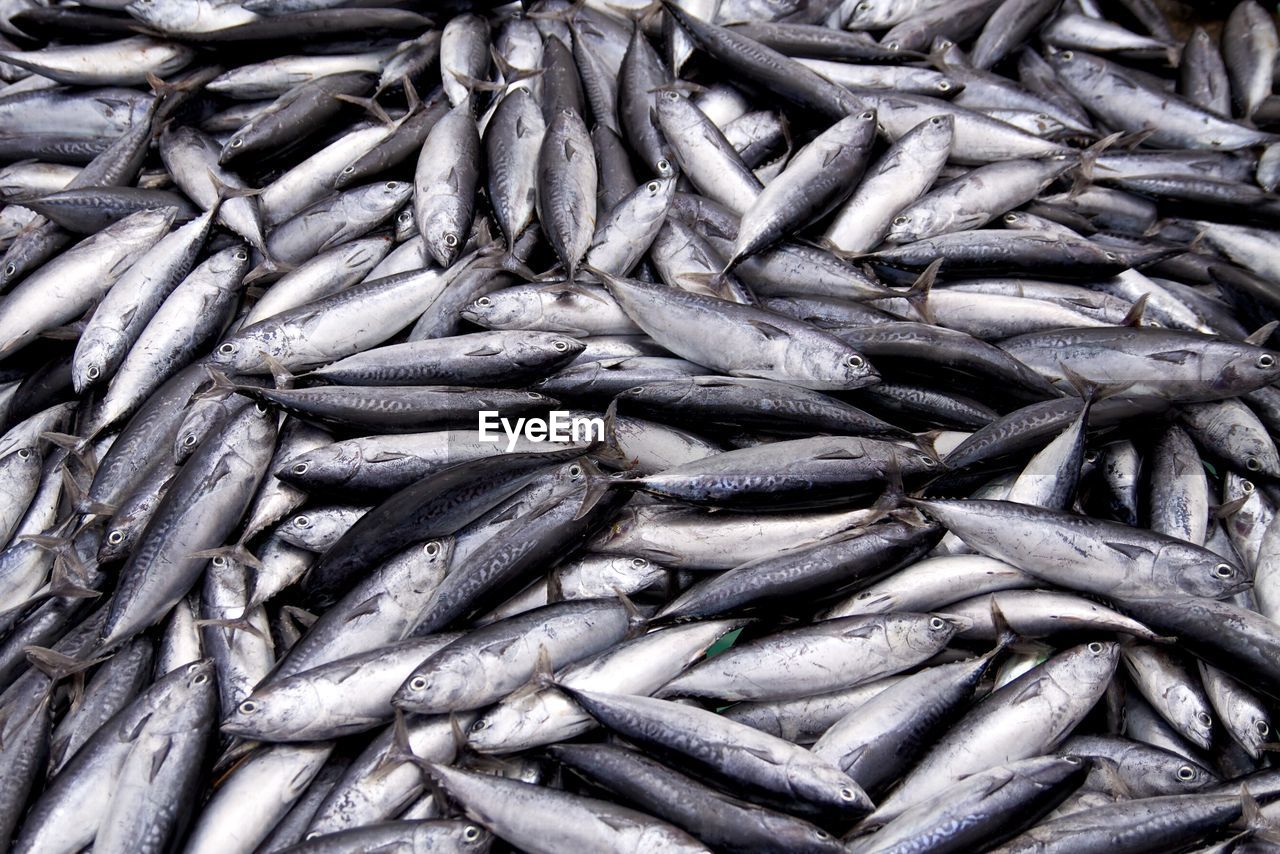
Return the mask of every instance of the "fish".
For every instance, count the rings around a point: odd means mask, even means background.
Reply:
[[[1131,848],[1205,850],[1266,844],[1280,788],[1268,763],[1280,693],[1280,395],[1277,23],[1256,0],[1177,10],[1152,1],[963,0],[445,1],[421,10],[335,0],[93,0],[77,8],[0,0],[0,841],[16,851],[614,850],[872,852]]]

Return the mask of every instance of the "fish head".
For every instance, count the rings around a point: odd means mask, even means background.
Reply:
[[[393,698],[393,705],[400,709],[427,714],[451,712],[457,710],[459,701],[464,699],[475,689],[475,676],[485,671],[475,655],[466,654],[467,661],[450,659],[455,666],[446,667],[436,666],[432,658],[406,679]]]
[[[151,502],[140,505],[137,513],[123,517],[119,515],[112,517],[110,525],[104,533],[97,555],[98,563],[106,565],[123,561],[132,551],[141,530],[141,520],[148,518]]]
[[[892,219],[889,231],[886,236],[886,240],[893,243],[909,243],[922,238],[930,233],[933,227],[935,218],[934,212],[924,207],[917,207],[912,209],[904,210]]]
[[[568,362],[586,350],[586,343],[570,336],[556,333],[532,333],[527,336],[523,336],[504,345],[505,354],[515,364],[527,367],[544,366],[549,363],[562,364]]]
[[[927,619],[916,619],[912,624],[907,636],[909,647],[930,655],[944,648],[957,633],[972,627],[973,621],[962,616],[937,613],[927,615]]]
[[[794,341],[787,347],[784,359],[788,372],[794,376],[809,378],[812,384],[808,387],[835,390],[850,390],[865,387],[880,382],[880,375],[865,356],[833,336],[828,336],[831,341],[806,339],[803,343]]]
[[[1244,590],[1253,583],[1249,573],[1234,563],[1219,556],[1208,550],[1188,543],[1172,542],[1161,548],[1155,558],[1155,565],[1169,567],[1178,587],[1178,593],[1215,599],[1220,599]]]
[[[807,762],[802,765],[793,762],[788,764],[787,775],[791,789],[802,799],[811,803],[821,805],[833,813],[849,817],[866,815],[874,809],[871,800],[859,785],[836,766],[823,762]]]
[[[90,334],[83,337],[76,347],[72,365],[72,385],[77,394],[82,394],[90,387],[105,380],[106,367],[110,358],[110,347],[107,341],[98,336]]]
[[[1099,696],[1111,680],[1120,657],[1120,645],[1114,642],[1096,641],[1076,646],[1061,653],[1042,665],[1059,685],[1069,686],[1072,691],[1093,696]]]
[[[442,834],[439,825],[434,822],[424,822],[413,830],[413,840],[410,850],[425,851],[445,849],[470,854],[480,854],[491,849],[494,839],[493,835],[480,825],[472,822],[451,822],[449,829]]]
[[[199,3],[193,3],[186,0],[135,0],[124,7],[126,11],[140,21],[162,30],[178,31],[189,30],[196,26],[199,20]]]
[[[456,226],[457,217],[451,205],[440,204],[418,223],[420,233],[431,256],[444,268],[450,267],[460,255],[467,238],[466,234],[459,231]]]
[[[531,328],[531,324],[541,313],[541,304],[537,294],[530,290],[522,288],[511,288],[480,296],[460,312],[464,319],[483,327],[497,329],[508,329]]]
[[[1254,347],[1241,346],[1239,354],[1233,354],[1228,358],[1212,381],[1213,388],[1229,394],[1235,394],[1273,384],[1280,381],[1280,352]]]

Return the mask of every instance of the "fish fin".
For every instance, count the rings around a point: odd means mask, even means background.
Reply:
[[[409,740],[404,711],[396,707],[392,728],[392,744],[379,760],[370,773],[370,777],[374,779],[381,779],[407,761],[419,763],[423,761],[413,753]]]
[[[85,671],[106,660],[110,655],[81,660],[49,648],[31,645],[25,646],[23,650],[29,662],[52,679],[57,680]]]
[[[1266,342],[1271,338],[1277,328],[1280,327],[1280,320],[1272,320],[1245,338],[1245,342],[1251,345],[1260,347],[1265,346]]]
[[[547,575],[547,600],[548,604],[554,604],[565,600],[562,584],[559,572],[554,569]]]
[[[1114,551],[1119,553],[1129,560],[1136,560],[1145,555],[1152,555],[1151,551],[1143,547],[1114,541],[1104,541],[1103,544]]]
[[[79,322],[44,330],[37,334],[39,337],[51,340],[68,341],[73,341],[77,340],[81,337],[84,327],[82,323]]]
[[[1075,198],[1093,183],[1095,166],[1097,159],[1103,152],[1121,142],[1125,135],[1124,132],[1116,132],[1099,140],[1080,153],[1078,166],[1074,167],[1075,174],[1073,182],[1068,194],[1069,198]]]
[[[296,623],[304,627],[309,628],[318,620],[318,616],[305,609],[298,606],[290,605],[286,605],[281,610],[281,614],[287,616]]]
[[[642,635],[649,622],[648,620],[621,588],[614,587],[613,592],[622,605],[628,616],[628,638]]]
[[[1189,360],[1197,358],[1197,354],[1190,350],[1183,349],[1177,350],[1164,351],[1159,353],[1150,354],[1147,358],[1152,360],[1174,364],[1183,364]]]
[[[500,92],[505,90],[507,84],[481,80],[461,72],[451,70],[450,75],[467,89],[469,93],[473,94],[477,91],[486,92]]]
[[[604,421],[604,441],[602,447],[592,449],[593,457],[609,463],[615,463],[626,468],[632,468],[635,464],[636,460],[629,460],[619,446],[616,432],[618,401],[615,397],[606,409]]]
[[[855,452],[847,448],[836,446],[828,449],[814,455],[811,459],[820,460],[847,460],[860,459],[866,456],[865,452]]]
[[[936,321],[928,305],[929,296],[943,262],[943,258],[937,258],[926,267],[920,274],[905,294],[905,298],[925,322],[936,326]]]
[[[239,392],[243,388],[231,380],[224,372],[210,365],[206,365],[205,369],[211,380],[211,387],[197,396],[200,399],[220,399]]]
[[[587,477],[586,486],[581,503],[574,519],[581,519],[587,516],[614,485],[615,481],[603,475],[593,462],[587,458],[582,458],[581,464]]]
[[[268,258],[248,272],[243,281],[247,285],[269,278],[273,280],[284,274],[296,269],[294,265]]]
[[[1041,696],[1043,692],[1043,685],[1041,679],[1034,679],[1015,696],[1010,701],[1010,705],[1017,705],[1037,698]]]
[[[498,355],[504,351],[500,348],[492,346],[483,346],[465,353],[466,356],[479,357]]]
[[[344,93],[340,93],[333,96],[337,100],[360,107],[370,114],[373,118],[385,125],[394,127],[396,124],[377,101],[373,98],[367,98],[350,95]]]
[[[233,187],[227,184],[211,169],[207,173],[213,185],[217,195],[214,205],[221,205],[225,200],[233,198],[252,197],[260,195],[263,191],[262,189],[244,188]]]
[[[1248,501],[1250,497],[1249,495],[1244,495],[1235,499],[1210,508],[1210,516],[1216,519],[1226,519],[1231,517],[1241,510]]]
[[[152,754],[148,778],[149,782],[154,782],[170,752],[172,747],[172,742],[171,738],[166,738],[162,747]]]
[[[1150,292],[1146,292],[1141,295],[1132,305],[1120,323],[1121,326],[1140,327],[1150,296]]]
[[[269,636],[251,623],[246,615],[238,618],[224,619],[208,618],[195,620],[195,625],[199,627],[217,627],[226,629],[232,632],[239,631],[244,631],[255,636],[269,645],[274,646]]]
[[[504,80],[504,84],[490,84],[498,87],[495,91],[500,91],[515,83],[542,76],[544,69],[527,69],[514,66],[507,61],[491,42],[490,47],[490,53],[495,65]]]
[[[259,355],[263,363],[267,366],[271,373],[277,389],[289,389],[294,388],[295,376],[278,360],[265,351],[260,350]]]
[[[996,646],[987,655],[993,658],[1005,649],[1014,645],[1019,639],[1018,633],[1013,630],[999,605],[998,600],[995,594],[991,594],[989,598],[989,607],[997,638]]]
[[[770,340],[779,339],[784,339],[789,337],[785,330],[764,321],[754,320],[749,320],[747,323]]]
[[[218,547],[191,553],[187,557],[203,559],[212,559],[220,557],[238,564],[255,569],[261,569],[262,565],[258,558],[248,551],[242,542],[233,545]]]

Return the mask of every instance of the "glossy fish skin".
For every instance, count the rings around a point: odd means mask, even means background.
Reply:
[[[829,693],[900,672],[921,663],[945,647],[963,624],[937,615],[904,613],[890,615],[842,618],[778,632],[735,647],[695,667],[663,687],[662,696],[688,696],[753,701],[788,698],[800,694]]]
[[[323,198],[274,228],[267,239],[265,252],[273,261],[290,265],[301,264],[319,253],[366,234],[392,217],[409,198],[414,189],[408,182],[389,181],[346,190]]]
[[[854,817],[867,812],[872,803],[850,778],[804,749],[703,710],[665,700],[570,689],[569,694],[598,721],[637,744],[678,759],[716,778],[733,780],[751,800],[783,798],[793,804],[792,809]]]
[[[1101,696],[1114,671],[1119,657],[1118,644],[1097,641],[1064,650],[991,694],[942,737],[889,797],[881,802],[869,822],[887,821],[937,795],[963,777],[1000,765],[1046,753],[1062,741]]]
[[[315,128],[339,111],[341,103],[335,96],[339,94],[356,95],[367,90],[373,84],[373,76],[365,72],[357,71],[329,75],[300,85],[281,96],[267,109],[239,129],[222,148],[218,161],[224,165],[250,154],[260,154],[277,146],[297,141],[299,128]]]
[[[755,201],[762,189],[760,182],[733,148],[720,130],[692,101],[674,90],[661,93],[657,100],[656,113],[658,122],[683,175],[705,196],[722,204],[736,215],[742,216]]]
[[[694,586],[665,606],[658,616],[669,619],[714,616],[767,600],[773,601],[805,594],[813,595],[866,582],[919,558],[932,546],[938,530],[898,521],[862,529],[830,539],[818,545],[791,549],[779,556],[745,564]]]
[[[364,516],[312,567],[306,585],[311,598],[328,602],[349,586],[358,574],[411,543],[428,540],[435,536],[451,534],[521,488],[542,471],[580,453],[576,451],[506,456],[474,461],[453,467],[401,490]]]
[[[683,422],[692,427],[712,422],[750,426],[770,432],[782,433],[816,431],[908,439],[908,433],[833,397],[768,380],[699,376],[690,379],[648,383],[628,389],[617,397],[622,408],[628,411],[654,416],[661,420]]]
[[[1276,671],[1274,651],[1280,643],[1280,633],[1275,632],[1275,624],[1255,612],[1224,602],[1185,596],[1171,596],[1149,599],[1129,598],[1117,603],[1124,610],[1162,634],[1177,635],[1185,648],[1201,659],[1243,679],[1253,689],[1274,700],[1280,693],[1280,680]]]
[[[550,604],[473,630],[423,660],[405,681],[392,700],[397,709],[423,714],[442,714],[484,708],[528,682],[541,661],[554,670],[604,650],[622,640],[631,628],[631,618],[619,599],[588,599]]]
[[[865,170],[876,127],[876,113],[869,110],[844,119],[829,128],[793,157],[786,170],[766,187],[743,215],[733,253],[727,264],[730,269],[744,258],[759,252],[780,240],[783,235],[819,219],[840,203]]]
[[[508,527],[474,550],[465,565],[450,574],[423,608],[413,632],[415,636],[422,636],[451,625],[482,600],[527,574],[532,569],[572,552],[578,543],[590,538],[627,499],[626,491],[609,488],[610,483],[591,467],[575,462],[563,468],[564,485],[555,487],[549,496],[510,521]]]
[[[1011,502],[942,500],[915,503],[983,554],[1006,561],[1046,580],[1077,590],[1119,597],[1161,596],[1184,593],[1221,599],[1249,585],[1247,573],[1206,549],[1149,531]],[[979,522],[976,514],[983,514],[986,522]]]
[[[537,190],[537,212],[544,234],[553,247],[564,268],[567,280],[574,281],[579,264],[588,249],[597,224],[597,168],[593,144],[582,119],[571,109],[563,110],[548,123],[538,157]]]
[[[516,240],[532,222],[535,215],[539,153],[546,125],[536,101],[527,89],[522,88],[511,92],[500,102],[486,130],[484,140],[488,170],[487,185],[491,202],[498,217],[498,221],[510,247],[514,247]]]
[[[1264,99],[1272,93],[1273,82],[1266,72],[1274,67],[1280,48],[1274,21],[1262,6],[1254,2],[1241,2],[1235,6],[1228,17],[1222,33],[1223,51],[1233,97],[1242,118],[1251,120]]]
[[[929,800],[907,810],[872,835],[847,839],[846,850],[854,852],[906,852],[925,846],[934,851],[963,851],[976,844],[992,844],[1008,838],[1049,812],[1081,785],[1089,766],[1074,756],[1045,756],[1016,761],[968,777]]]
[[[834,763],[868,791],[879,791],[924,753],[930,741],[960,714],[973,697],[992,660],[991,655],[978,658],[924,669],[891,686],[835,723],[811,748],[814,754]]]
[[[168,231],[174,211],[168,210],[141,211],[86,239],[25,279],[6,296],[4,316],[0,318],[0,353],[10,354],[27,345],[40,333],[74,319],[95,303],[124,272]]]
[[[635,280],[610,277],[605,280],[610,292],[633,320],[656,341],[679,356],[733,376],[748,376],[785,381],[816,390],[857,388],[875,383],[879,377],[863,356],[830,335],[804,323],[750,307],[710,297],[671,290]]]
[[[433,764],[429,771],[442,788],[500,837],[536,854],[542,854],[580,847],[589,850],[638,850],[661,852],[706,852],[692,837],[674,827],[642,813],[606,802],[522,782]]]
[[[621,747],[606,745],[557,745],[551,749],[552,755],[560,762],[603,783],[632,802],[682,827],[705,843],[726,850],[746,850],[766,852],[832,852],[844,850],[829,833],[802,820],[731,798],[653,760]]]
[[[470,230],[479,175],[481,140],[470,110],[469,101],[457,106],[436,123],[426,138],[419,155],[413,185],[413,201],[416,220],[431,254],[441,266],[448,267],[457,261]]]
[[[112,600],[111,610],[100,641],[100,648],[109,649],[154,623],[186,594],[204,569],[205,560],[191,554],[220,544],[244,513],[266,469],[274,443],[275,423],[264,409],[246,408],[218,439],[203,446],[192,456],[166,494],[121,574],[120,588]]]

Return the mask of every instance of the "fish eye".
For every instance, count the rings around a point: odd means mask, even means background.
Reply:
[[[480,829],[473,825],[468,825],[463,831],[463,836],[464,840],[470,842],[475,841],[480,838],[481,834]]]
[[[875,118],[875,112],[868,110],[861,114],[860,114],[859,118],[863,120],[871,120]]]
[[[16,265],[11,263],[6,266],[5,271],[5,276],[12,276],[16,274],[17,270]]]
[[[212,558],[212,564],[216,567],[225,567],[227,564],[227,559],[223,556],[219,555]]]
[[[1244,479],[1241,483],[1241,490],[1245,495],[1252,494],[1255,490],[1255,485],[1250,481]]]
[[[1259,368],[1268,369],[1274,366],[1276,362],[1275,357],[1268,353],[1264,353],[1258,357],[1256,363]]]
[[[1072,765],[1080,765],[1083,761],[1080,757],[1076,756],[1065,756],[1061,758],[1065,762]]]
[[[845,362],[849,367],[856,368],[860,368],[864,367],[866,363],[864,358],[861,356],[856,354],[852,354],[845,358]]]
[[[940,618],[935,616],[931,619],[929,624],[931,629],[940,630],[945,627],[946,623]]]
[[[668,90],[662,96],[668,100],[673,101],[678,100],[679,95],[676,91],[672,90]]]
[[[885,48],[892,51],[896,51],[900,49],[900,45],[897,41],[892,41],[884,44]]]
[[[650,564],[647,559],[641,558],[634,558],[631,562],[632,567],[637,569],[641,569],[646,567]]]
[[[1182,765],[1177,770],[1176,775],[1180,781],[1191,781],[1196,775],[1195,771],[1190,765]]]
[[[919,458],[922,464],[929,468],[933,467],[937,464],[934,459],[925,455],[919,455]]]
[[[350,165],[342,170],[343,174],[352,174],[355,170],[354,166]]]
[[[1257,720],[1254,724],[1256,730],[1260,735],[1265,737],[1269,732],[1269,726],[1267,722],[1263,720]]]
[[[1220,563],[1214,566],[1213,572],[1216,577],[1224,579],[1232,577],[1234,574],[1234,569],[1230,564],[1224,563]]]
[[[118,530],[113,530],[107,537],[108,542],[113,545],[119,545],[124,541],[125,537],[124,533]]]
[[[870,10],[871,6],[870,2],[861,2],[855,7],[855,11],[864,13]]]
[[[385,188],[389,190],[395,190],[398,186],[398,182],[394,181],[389,181],[385,183]]]
[[[260,415],[264,415],[268,412],[268,408],[262,403],[255,404],[255,409],[256,413]]]
[[[306,463],[297,463],[292,468],[293,473],[297,475],[304,475],[308,470],[310,466]]]
[[[580,465],[574,464],[569,468],[568,472],[571,477],[579,477],[582,473],[582,469]]]
[[[552,348],[560,352],[566,352],[569,348],[569,344],[565,341],[555,341]]]
[[[436,542],[432,541],[425,544],[422,551],[429,557],[433,557],[440,553],[440,545]]]
[[[448,233],[444,235],[443,240],[446,246],[452,248],[458,246],[458,237],[452,233]]]
[[[235,251],[233,256],[235,260],[240,261],[247,260],[248,256],[247,252],[242,249]]]
[[[1212,722],[1211,716],[1204,712],[1201,712],[1196,715],[1197,720],[1202,726],[1207,727],[1211,726]]]
[[[415,691],[421,691],[426,689],[428,682],[425,677],[418,676],[410,680],[409,685],[410,688]]]
[[[1107,252],[1103,254],[1105,258],[1110,261],[1118,261],[1119,257],[1116,253],[1112,252]]]
[[[472,732],[478,732],[486,729],[489,725],[487,719],[483,718],[477,720],[472,724],[471,729]]]
[[[1013,223],[1018,221],[1019,217],[1013,213],[1008,213],[1003,218],[1004,222],[1009,223]]]
[[[311,521],[309,517],[305,515],[300,515],[294,518],[294,526],[301,528],[307,528],[311,526]]]
[[[229,342],[219,345],[218,352],[224,355],[229,355],[234,353],[236,349],[235,345]]]
[[[819,829],[815,829],[814,834],[815,838],[825,841],[831,839],[831,835],[824,831]]]
[[[410,210],[406,209],[407,210],[401,212],[398,218],[401,222],[408,222],[412,220],[413,215]]]
[[[1095,655],[1098,655],[1104,652],[1104,645],[1096,641],[1089,644],[1087,648],[1089,652]]]
[[[660,184],[656,181],[650,181],[646,186],[647,191],[650,193],[657,193],[660,188]]]
[[[210,677],[205,673],[198,673],[191,681],[193,685],[202,685],[208,682]]]
[[[1074,56],[1073,52],[1069,50],[1064,51],[1059,55],[1062,61],[1066,62],[1072,60]]]
[[[86,371],[86,375],[91,379],[96,379],[100,376],[101,372],[99,368],[95,365],[90,365]]]
[[[894,225],[903,225],[909,222],[909,217],[905,216],[896,216],[892,221]]]
[[[853,790],[847,787],[842,787],[839,792],[841,799],[847,801],[852,801],[856,799],[857,795]]]
[[[247,699],[238,706],[238,710],[241,714],[248,715],[253,713],[258,710],[259,706],[255,701]]]
[[[663,158],[656,163],[657,170],[660,175],[668,175],[672,170],[671,164],[667,159]]]
[[[938,87],[939,91],[949,91],[951,88],[951,82],[944,80],[939,82]]]
[[[935,126],[939,126],[944,123],[944,119],[940,116],[934,116],[929,120],[931,124]]]
[[[17,453],[18,457],[23,460],[28,459],[31,455],[31,451],[25,448],[21,448]]]
[[[492,299],[486,296],[478,298],[475,302],[475,305],[484,308],[490,307],[493,303]]]
[[[197,438],[195,434],[188,434],[183,440],[183,445],[186,447],[190,447],[194,446],[197,442]]]
[[[244,140],[238,137],[232,140],[231,145],[233,148],[237,148],[242,147]]]
[[[1098,461],[1100,455],[1097,450],[1088,450],[1084,456],[1085,461],[1089,463],[1094,463]]]

